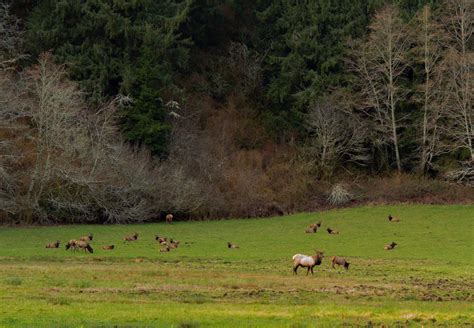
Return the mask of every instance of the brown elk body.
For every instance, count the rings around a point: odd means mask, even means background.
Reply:
[[[178,246],[177,245],[173,243],[169,243],[167,247],[171,249],[176,249]]]
[[[170,213],[166,215],[166,223],[171,224],[173,220],[173,215]]]
[[[88,234],[90,235],[80,237],[80,239],[78,240],[83,241],[87,241],[85,242],[91,241],[93,240],[93,236],[92,234]]]
[[[339,231],[329,228],[327,228],[327,232],[330,234],[335,234],[333,235],[338,234],[339,234]]]
[[[70,249],[76,251],[78,247],[77,246],[77,240],[73,239],[71,240],[69,240],[67,244],[66,242],[65,249],[68,250]]]
[[[115,246],[113,245],[105,245],[107,246],[103,246],[102,249],[105,250],[113,250]]]
[[[177,240],[173,240],[171,237],[169,244],[170,248],[177,249],[175,248],[179,248],[178,247],[180,243],[181,242]]]
[[[335,256],[333,256],[332,259],[332,268],[335,268],[335,265],[343,266],[347,271],[349,268],[350,263],[346,261],[343,257]]]
[[[389,215],[388,218],[389,221],[392,222],[400,222],[400,219],[396,217],[394,217],[391,215]]]
[[[93,253],[93,249],[92,248],[89,244],[88,242],[84,241],[77,241],[76,244],[77,248],[84,250],[86,252]]]
[[[236,249],[240,248],[239,245],[235,244],[231,242],[228,242],[227,245],[229,249]]]
[[[161,244],[163,244],[167,242],[167,237],[159,237],[157,234],[155,237],[155,240],[159,242]]]
[[[393,242],[392,243],[385,245],[384,248],[386,250],[390,250],[394,249],[397,245],[397,243]]]
[[[133,233],[135,234],[124,237],[124,241],[134,241],[138,240],[138,233]]]
[[[304,231],[307,233],[316,233],[318,228],[317,224],[310,224],[306,230]]]
[[[53,243],[50,243],[46,245],[46,248],[59,248],[60,242],[59,240]]]

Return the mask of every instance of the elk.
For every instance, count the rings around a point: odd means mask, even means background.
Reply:
[[[316,233],[318,228],[317,224],[310,224],[306,230],[304,231],[307,233]]]
[[[113,250],[115,246],[113,245],[105,245],[107,246],[103,246],[102,249],[105,250]]]
[[[329,228],[327,228],[327,232],[330,234],[339,234],[339,231]]]
[[[73,239],[71,240],[65,245],[65,249],[68,250],[70,249],[75,251],[76,249],[77,251],[77,240]]]
[[[134,241],[138,240],[138,233],[134,233],[133,235],[126,236],[124,237],[124,241]]]
[[[292,259],[293,259],[293,272],[296,276],[297,275],[297,271],[300,266],[302,267],[306,267],[307,269],[307,276],[311,270],[312,275],[314,266],[319,265],[321,265],[322,261],[324,257],[324,253],[319,251],[314,251],[317,253],[316,254],[312,256],[308,256],[303,254],[295,254]]]
[[[87,241],[85,242],[92,241],[93,239],[93,235],[90,233],[89,235],[80,237],[80,239],[78,240],[83,241]]]
[[[157,235],[155,235],[155,240],[157,241],[161,244],[163,244],[167,242],[167,238],[165,237],[161,237]]]
[[[166,223],[171,224],[173,220],[173,215],[170,213],[166,215]]]
[[[335,264],[336,264],[340,266],[342,265],[347,271],[349,268],[350,263],[346,261],[343,257],[335,256],[333,256],[332,259],[332,268],[335,269]]]
[[[87,250],[89,253],[93,253],[93,249],[92,248],[89,244],[88,242],[84,241],[77,241],[76,244],[76,246],[80,249],[84,250],[87,254]]]
[[[400,219],[396,217],[392,217],[391,213],[388,217],[388,220],[391,222],[400,222]]]
[[[178,245],[174,243],[171,243],[171,242],[166,246],[171,249],[175,249],[178,248]]]
[[[60,242],[59,240],[53,243],[50,243],[46,245],[46,248],[59,248]]]
[[[235,244],[231,242],[228,242],[227,245],[229,249],[236,249],[240,248],[239,245]]]
[[[397,245],[397,243],[393,242],[392,243],[385,245],[384,248],[386,250],[390,250],[394,249]]]
[[[171,248],[178,248],[178,247],[180,243],[181,242],[177,240],[173,240],[171,237],[170,242],[169,244]]]
[[[76,247],[85,251],[86,252],[93,253],[93,250],[89,243],[86,241],[81,241],[81,240],[76,242]]]
[[[180,241],[178,240],[174,240],[172,237],[170,240],[170,243],[173,243],[179,245],[180,243]]]
[[[170,251],[170,247],[168,246],[166,246],[162,248],[161,247],[160,252],[169,252]]]

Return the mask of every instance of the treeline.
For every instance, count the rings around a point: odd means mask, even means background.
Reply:
[[[472,185],[474,177],[474,111],[472,106],[473,80],[472,2],[467,0],[426,1],[404,0],[329,1],[247,1],[217,0],[61,1],[43,0],[6,2],[0,10],[1,62],[0,138],[0,219],[33,223],[88,221],[95,222],[134,222],[156,218],[168,210],[192,218],[268,215],[361,201],[424,200],[428,194],[445,202],[471,193],[428,180],[434,178]],[[410,175],[395,187],[383,179],[393,172]],[[373,180],[364,184],[367,176],[380,176],[380,190],[374,193]],[[453,189],[451,196],[442,195],[448,189]]]

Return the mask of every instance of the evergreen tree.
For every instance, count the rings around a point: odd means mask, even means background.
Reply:
[[[184,68],[187,62],[190,43],[179,35],[179,27],[187,18],[191,1],[168,0],[164,1],[140,0],[133,1],[119,0],[109,1],[87,0],[79,2],[75,0],[42,0],[32,12],[27,25],[27,43],[32,53],[36,55],[51,48],[57,61],[68,64],[70,76],[79,81],[86,91],[90,92],[90,100],[99,102],[104,98],[121,93],[129,95],[134,99],[131,107],[124,111],[123,127],[126,139],[130,141],[149,145],[156,155],[162,155],[166,148],[166,139],[170,129],[166,121],[166,113],[163,103],[165,96],[171,99],[177,95],[177,89],[173,82],[174,71]]]

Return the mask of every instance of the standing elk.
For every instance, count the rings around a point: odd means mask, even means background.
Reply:
[[[173,220],[173,215],[170,213],[166,215],[166,223],[171,224]]]
[[[335,269],[335,266],[336,264],[340,266],[342,265],[347,271],[349,268],[350,263],[346,261],[343,257],[335,256],[333,256],[332,259],[332,268]]]
[[[76,247],[83,250],[87,253],[87,252],[92,253],[93,253],[93,249],[92,248],[89,244],[88,242],[84,241],[77,241],[76,243]]]
[[[74,239],[71,240],[67,242],[69,243],[66,243],[65,248],[67,250],[71,249],[72,250],[77,250],[77,243],[78,241]]]
[[[300,266],[302,267],[306,267],[307,269],[307,275],[306,273],[307,276],[311,270],[312,275],[314,266],[319,265],[321,265],[322,261],[324,257],[324,253],[316,250],[316,254],[312,256],[309,256],[301,254],[295,254],[292,259],[293,259],[293,272],[296,276],[297,275],[297,271]]]

